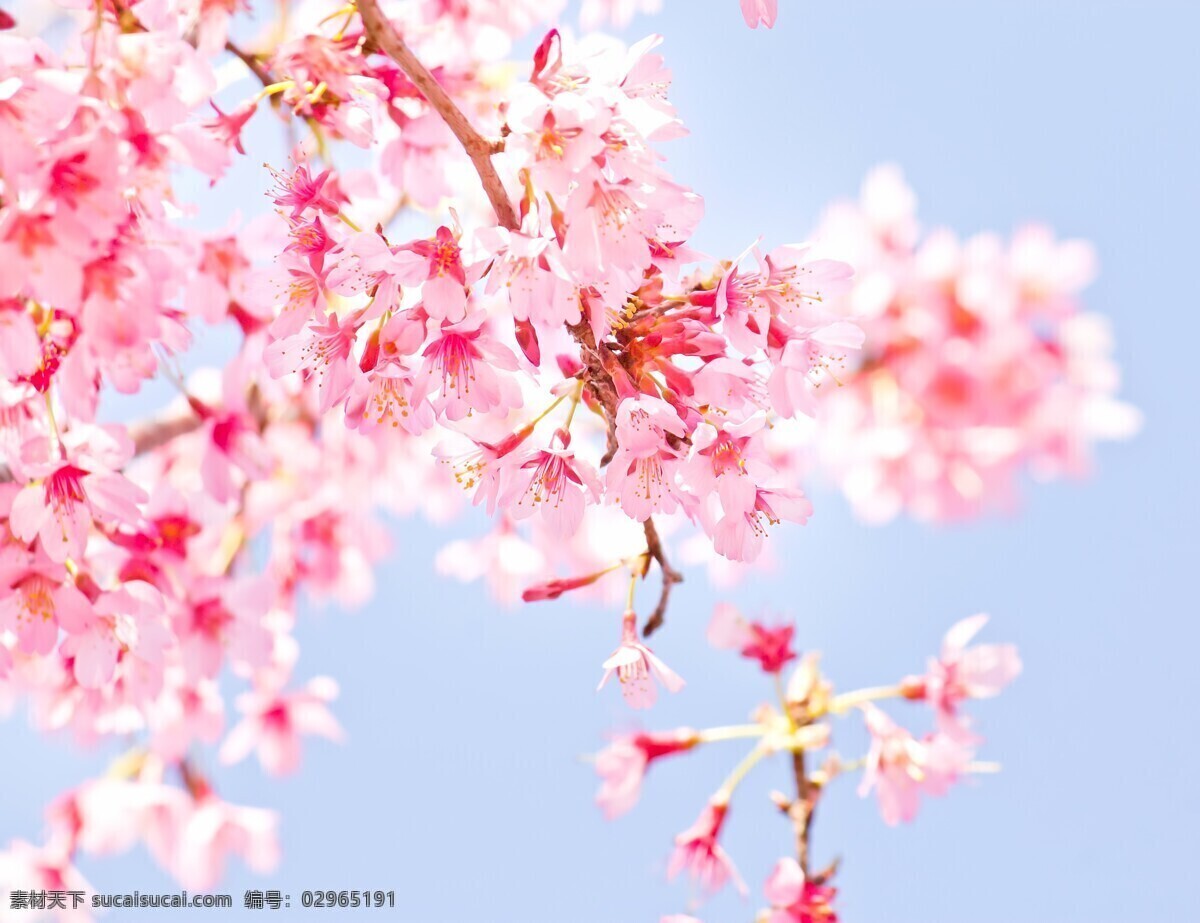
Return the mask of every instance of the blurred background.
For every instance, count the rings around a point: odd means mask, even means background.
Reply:
[[[901,164],[919,197],[922,225],[1006,232],[1033,218],[1096,243],[1102,272],[1083,300],[1114,323],[1126,398],[1145,412],[1144,430],[1130,443],[1103,445],[1090,481],[1029,486],[1017,514],[941,529],[901,520],[882,528],[857,524],[839,493],[812,482],[816,514],[807,527],[777,530],[779,568],[730,592],[712,591],[698,569],[678,591],[655,649],[688,679],[685,691],[659,700],[645,727],[737,723],[772,692],[751,664],[707,647],[703,634],[716,598],[796,620],[798,647],[823,651],[826,670],[842,690],[891,681],[921,668],[953,621],[981,610],[994,615],[982,640],[1018,642],[1026,671],[1000,699],[973,709],[987,742],[979,756],[1004,764],[1000,775],[983,776],[924,806],[915,824],[888,829],[848,777],[832,785],[814,824],[814,863],[844,856],[839,907],[847,922],[1200,920],[1200,895],[1186,883],[1196,863],[1200,789],[1194,782],[1200,619],[1192,582],[1199,561],[1200,447],[1192,350],[1200,340],[1197,218],[1200,208],[1200,7],[1192,2],[1081,0],[910,0],[906,3],[784,0],[774,32],[746,30],[733,0],[666,0],[663,13],[635,18],[624,38],[660,31],[675,80],[671,95],[692,135],[665,147],[673,174],[705,195],[708,211],[696,243],[709,253],[735,255],[759,232],[774,244],[803,238],[829,199],[854,196],[867,169],[885,160]],[[443,530],[415,520],[395,523],[397,552],[379,572],[376,600],[357,612],[316,610],[300,623],[298,680],[329,673],[343,686],[335,711],[350,736],[344,746],[309,741],[299,775],[270,780],[250,761],[217,774],[224,798],[281,811],[285,859],[275,875],[257,876],[234,864],[223,883],[239,910],[175,912],[227,918],[267,913],[240,909],[244,888],[277,888],[291,895],[294,918],[304,889],[394,889],[398,907],[380,920],[623,923],[685,910],[692,894],[663,877],[673,835],[688,826],[742,751],[733,743],[654,766],[637,810],[610,824],[593,807],[594,773],[579,757],[602,746],[606,730],[634,727],[619,694],[593,691],[614,640],[614,613],[564,600],[502,612],[479,585],[459,585],[433,572],[434,555],[450,539],[484,533],[484,519],[470,516]],[[1,726],[0,834],[37,839],[45,803],[66,788],[102,771],[111,752],[86,754],[33,733],[20,713]],[[755,894],[749,902],[728,891],[693,912],[709,923],[751,921],[769,868],[791,848],[791,829],[762,796],[790,784],[783,762],[761,767],[735,799],[725,844]],[[197,181],[180,194],[206,203],[204,221],[222,227],[236,208],[266,208],[259,164],[243,162],[215,195]],[[143,852],[80,866],[100,892],[177,890]],[[855,755],[865,741],[850,720],[838,750]],[[264,118],[256,128],[277,148],[279,128]]]

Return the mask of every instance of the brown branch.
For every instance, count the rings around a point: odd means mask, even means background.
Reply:
[[[357,6],[369,42],[396,62],[451,130],[465,150],[481,180],[485,192],[500,223],[511,231],[520,227],[516,212],[491,161],[491,155],[497,149],[493,143],[479,134],[432,74],[412,52],[380,9],[377,0],[357,0]]]
[[[792,820],[795,832],[797,857],[800,867],[806,878],[809,874],[809,833],[815,804],[810,795],[810,784],[806,771],[804,750],[797,750],[792,753],[792,761],[797,793],[797,797],[791,804],[788,811],[789,816]]]
[[[664,623],[670,595],[674,585],[683,581],[683,575],[671,567],[652,518],[647,518],[644,523],[644,527],[648,552],[658,563],[662,573],[662,583],[659,602],[644,625],[643,636],[649,637]]]
[[[380,9],[377,0],[357,0],[356,6],[362,19],[367,42],[363,50],[380,50],[396,63],[450,128],[471,160],[499,222],[510,230],[517,230],[521,224],[491,159],[492,154],[502,149],[503,142],[491,142],[478,132],[433,75],[412,52]],[[604,411],[608,433],[608,451],[604,457],[610,460],[615,446],[615,421],[619,397],[611,375],[605,367],[606,361],[617,362],[606,345],[597,342],[589,322],[585,319],[567,328],[580,347],[588,388]],[[647,519],[644,524],[648,552],[658,564],[662,573],[662,587],[659,602],[645,623],[643,634],[648,637],[663,624],[671,590],[676,583],[682,582],[683,576],[671,567],[652,519]]]
[[[242,49],[231,40],[225,43],[225,49],[240,59],[261,83],[265,88],[276,82],[271,74],[255,55]]]

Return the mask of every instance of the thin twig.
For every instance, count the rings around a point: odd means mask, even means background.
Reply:
[[[240,59],[261,83],[265,87],[271,86],[275,81],[273,76],[258,59],[255,55],[242,49],[230,40],[225,43],[225,49]]]
[[[671,567],[652,518],[647,518],[644,523],[644,528],[648,552],[658,563],[662,573],[662,584],[659,601],[643,627],[643,636],[648,637],[656,631],[664,622],[671,592],[674,585],[683,581],[683,575]]]

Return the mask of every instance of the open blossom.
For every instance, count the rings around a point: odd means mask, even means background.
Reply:
[[[779,860],[764,886],[764,893],[771,906],[764,923],[838,923],[838,917],[831,904],[836,894],[836,888],[816,883],[806,878],[795,858],[787,857]]]
[[[602,781],[595,800],[607,819],[611,820],[629,811],[637,802],[644,777],[651,764],[663,757],[687,751],[699,742],[699,734],[691,728],[681,728],[671,732],[659,733],[642,733],[619,735],[595,757],[595,768]]]
[[[818,406],[815,391],[828,381],[839,386],[838,372],[844,364],[847,351],[860,349],[864,340],[863,331],[856,325],[846,322],[833,322],[806,335],[789,338],[781,351],[767,383],[773,406],[784,416],[789,417],[799,414],[815,417]]]
[[[728,813],[728,800],[716,798],[710,800],[693,826],[676,836],[675,847],[668,865],[667,873],[669,878],[673,878],[681,872],[686,872],[706,894],[712,894],[720,890],[731,879],[740,893],[746,893],[747,889],[732,861],[718,841]]]
[[[890,825],[911,821],[916,817],[921,793],[937,796],[945,794],[953,783],[968,771],[973,754],[971,749],[953,736],[940,731],[919,740],[874,705],[867,703],[863,708],[866,725],[871,737],[871,744],[859,792],[864,797],[874,790],[883,820]]]
[[[426,275],[426,264],[420,255],[402,247],[390,247],[381,235],[371,232],[359,232],[341,244],[338,250],[344,255],[329,273],[328,286],[335,292],[345,295],[371,293],[373,308],[366,316],[373,317],[386,311],[399,310],[403,286],[417,283]]]
[[[567,449],[548,448],[536,452],[520,465],[520,470],[513,473],[512,486],[504,503],[513,519],[521,520],[537,515],[557,534],[567,537],[577,529],[583,517],[587,497],[593,499],[601,494],[599,481],[590,465],[578,459]]]
[[[712,528],[715,551],[731,560],[748,562],[756,559],[761,552],[763,539],[767,533],[768,527],[777,525],[784,519],[804,524],[812,513],[812,506],[801,490],[784,488],[772,489],[760,489],[749,483],[743,486],[739,481],[727,481],[731,487],[736,486],[737,490],[728,492],[730,500],[725,506],[724,515]],[[723,503],[727,493],[722,492]]]
[[[0,548],[0,588],[9,591],[0,598],[0,629],[10,630],[17,636],[17,647],[22,653],[48,655],[57,643],[60,620],[76,622],[85,617],[91,605],[88,599],[62,571],[50,561],[11,547]]]
[[[74,676],[85,689],[100,689],[111,679],[121,664],[120,678],[132,699],[150,699],[161,690],[164,656],[173,639],[163,620],[163,600],[158,591],[145,582],[133,580],[125,583],[117,590],[101,594],[92,607],[66,610],[58,618],[69,636],[62,644],[62,653],[73,659]]]
[[[327,703],[337,697],[337,684],[326,676],[312,680],[301,690],[288,693],[269,690],[257,690],[239,696],[238,707],[245,716],[230,732],[220,750],[221,762],[227,764],[238,762],[254,750],[264,770],[273,775],[283,775],[296,771],[300,761],[300,736],[310,734],[336,741],[341,740],[344,732],[328,710]]]
[[[90,895],[93,889],[73,863],[70,851],[60,843],[51,843],[40,847],[15,838],[0,853],[0,883],[8,893],[18,890],[55,891],[80,891]],[[53,911],[54,918],[63,921],[87,921],[94,918],[86,911],[86,903],[79,910],[72,910],[69,895],[64,909]]]
[[[481,413],[519,405],[520,399],[510,379],[502,373],[516,369],[516,359],[508,348],[491,337],[484,327],[486,314],[478,312],[455,323],[444,323],[423,351],[423,363],[416,374],[412,402],[419,402],[428,397],[436,411],[450,421],[462,420],[474,412]]]
[[[462,262],[461,251],[454,234],[449,228],[441,226],[432,239],[414,241],[406,245],[406,249],[425,260],[425,280],[421,288],[423,306],[430,317],[454,324],[464,320],[467,312],[466,271]]]
[[[685,684],[683,679],[673,671],[639,640],[637,631],[636,614],[630,610],[625,613],[622,620],[622,643],[602,665],[605,672],[598,687],[598,691],[615,675],[620,683],[625,700],[633,708],[650,708],[657,698],[656,680],[671,692],[678,692]]]
[[[10,527],[16,536],[28,543],[38,537],[47,556],[57,563],[82,556],[93,523],[133,523],[139,516],[139,505],[147,500],[145,492],[114,470],[132,450],[102,430],[66,440],[62,445],[64,457],[57,457],[44,438],[31,440],[21,449],[20,470],[31,480],[12,501]]]
[[[307,165],[302,161],[297,163],[290,173],[271,171],[278,187],[271,193],[273,202],[281,208],[290,208],[290,219],[299,220],[306,211],[312,210],[335,217],[341,209],[341,198],[333,179],[333,171],[329,168],[314,176]]]
[[[234,805],[223,801],[203,782],[192,782],[197,791],[196,797],[178,803],[170,812],[162,815],[149,831],[147,841],[152,855],[188,889],[205,890],[212,888],[221,877],[228,856],[238,855],[254,870],[260,873],[270,872],[278,865],[280,848],[277,835],[278,817],[270,810]]]
[[[563,263],[562,252],[556,240],[501,228],[487,228],[476,233],[476,240],[487,253],[495,257],[496,261],[487,277],[487,292],[492,295],[504,289],[514,320],[530,322],[544,329],[552,329],[564,324],[577,324],[581,317],[580,298]]]
[[[320,412],[324,413],[345,399],[354,383],[358,370],[351,355],[358,327],[357,319],[352,317],[343,322],[335,315],[327,315],[323,322],[312,322],[302,331],[285,339],[275,341],[267,347],[264,357],[273,376],[279,377],[297,372],[305,382],[314,382],[318,395]]]
[[[676,486],[676,472],[680,464],[679,455],[665,447],[649,455],[632,454],[623,447],[615,453],[606,470],[606,488],[608,493],[629,517],[638,521],[644,521],[653,515],[673,513],[679,507],[680,495]]]
[[[654,455],[662,450],[667,434],[681,439],[686,433],[686,427],[673,407],[660,398],[644,395],[638,395],[624,399],[618,407],[616,420],[617,438],[622,450],[632,456],[640,458]]]
[[[718,648],[737,650],[744,658],[757,661],[764,672],[777,674],[797,656],[792,647],[795,625],[768,626],[758,621],[746,620],[735,607],[727,603],[717,603],[706,634],[709,643]]]
[[[946,633],[939,657],[930,659],[925,675],[906,678],[902,685],[903,693],[907,698],[928,701],[941,718],[953,721],[956,716],[958,704],[967,698],[988,698],[999,694],[1021,671],[1021,662],[1014,644],[990,644],[967,646],[989,619],[986,615],[980,614],[961,620]]]

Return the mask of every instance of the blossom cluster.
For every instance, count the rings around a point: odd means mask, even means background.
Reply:
[[[302,3],[245,45],[253,25],[240,4],[175,0],[68,1],[55,43],[16,33],[0,18],[0,701],[27,703],[38,727],[88,743],[130,744],[105,776],[80,783],[46,809],[44,842],[15,841],[0,857],[0,883],[77,882],[76,856],[120,853],[139,844],[188,888],[210,888],[232,855],[261,871],[279,861],[278,818],[268,809],[227,803],[194,754],[211,748],[222,765],[255,756],[267,774],[294,772],[305,736],[341,740],[334,679],[304,675],[294,631],[299,613],[314,602],[363,603],[389,542],[382,513],[448,519],[469,501],[489,514],[490,533],[446,548],[438,566],[459,577],[487,577],[500,596],[538,601],[631,580],[602,676],[639,709],[684,681],[645,645],[682,574],[670,564],[675,546],[725,571],[769,557],[767,535],[784,520],[805,523],[813,510],[797,479],[809,452],[791,434],[816,427],[832,451],[859,452],[856,433],[875,444],[874,422],[849,413],[885,371],[950,363],[946,334],[913,339],[902,357],[863,293],[908,260],[873,261],[827,229],[828,244],[750,245],[739,256],[713,260],[693,246],[703,200],[669,175],[660,146],[684,134],[657,36],[635,44],[547,32],[529,61],[506,61],[514,43],[559,14],[561,4],[521,1]],[[1033,447],[1013,457],[1070,461],[1092,418],[1075,399],[1103,389],[1105,369],[1063,322],[1033,371],[1006,358],[957,412],[971,431],[1003,424]],[[864,712],[881,749],[867,775],[890,819],[910,816],[916,792],[888,768],[901,751],[966,772],[973,743],[954,713],[957,701],[984,688],[961,644],[903,695],[940,703],[939,738],[915,742],[867,703]],[[201,206],[181,198],[181,175],[220,185],[252,135],[280,122],[289,140],[262,178],[270,213],[216,232],[195,229]],[[1030,355],[1046,323],[1073,313],[1072,282],[1042,275],[1038,312],[1022,294],[998,335],[975,315],[981,354]],[[727,624],[729,642],[776,675],[792,660],[789,630]],[[774,750],[816,745],[823,711],[787,718],[787,708],[755,725]],[[132,424],[111,408],[113,394],[145,396],[151,380],[175,395],[164,410]],[[824,889],[786,867],[777,874],[773,902],[828,900]],[[582,18],[623,24],[656,0],[590,0]],[[233,343],[217,368],[198,368],[192,340],[216,328]],[[634,595],[651,574],[660,580],[658,603],[639,626]],[[774,24],[774,2],[742,3],[748,23]],[[693,839],[715,839],[725,809],[715,802]],[[695,738],[638,742],[647,762]],[[347,144],[365,150],[366,170],[335,162]],[[1009,408],[1004,378],[1035,375]],[[709,860],[686,853],[677,863],[704,871]],[[857,278],[839,248],[868,267]]]
[[[891,825],[915,819],[922,796],[941,796],[969,774],[996,770],[995,765],[974,760],[982,740],[962,708],[968,700],[994,697],[1019,674],[1022,666],[1014,645],[970,643],[988,620],[984,614],[967,618],[952,626],[924,673],[907,676],[895,684],[838,693],[820,670],[818,653],[799,655],[793,646],[795,626],[750,620],[729,604],[716,605],[707,636],[713,646],[737,652],[774,680],[778,700],[755,708],[751,723],[700,729],[682,727],[667,731],[618,734],[593,759],[601,784],[595,800],[607,818],[614,819],[635,807],[647,772],[657,761],[708,745],[737,740],[752,740],[755,744],[708,800],[694,824],[676,836],[666,874],[671,878],[685,872],[708,897],[730,883],[745,895],[748,888],[721,842],[733,795],[756,764],[777,755],[789,759],[797,788],[794,796],[771,792],[772,805],[790,820],[800,854],[779,859],[762,890],[769,906],[757,918],[767,923],[837,923],[834,907],[836,862],[818,870],[810,865],[810,821],[823,792],[836,779],[861,771],[859,795],[874,796],[884,822]],[[859,715],[869,736],[868,750],[861,758],[849,759],[829,750],[833,737],[833,719]],[[892,699],[923,703],[931,712],[933,729],[919,737],[893,719],[876,703]],[[676,915],[663,918],[663,923],[679,923],[696,918]],[[785,685],[782,673],[796,660]]]
[[[895,167],[880,167],[867,176],[859,202],[834,204],[827,212],[817,234],[825,251],[853,262],[857,274],[839,309],[853,313],[867,334],[867,346],[854,356],[843,386],[828,398],[814,441],[819,458],[864,519],[881,522],[903,512],[925,520],[961,519],[1014,504],[1020,477],[1027,472],[1040,479],[1086,473],[1095,441],[1129,437],[1139,426],[1138,412],[1116,397],[1121,375],[1111,357],[1113,341],[1106,318],[1083,310],[1079,295],[1096,273],[1096,255],[1085,240],[1057,240],[1050,229],[1034,224],[1018,230],[1008,242],[989,232],[963,240],[945,228],[921,235],[915,214],[916,197]]]

